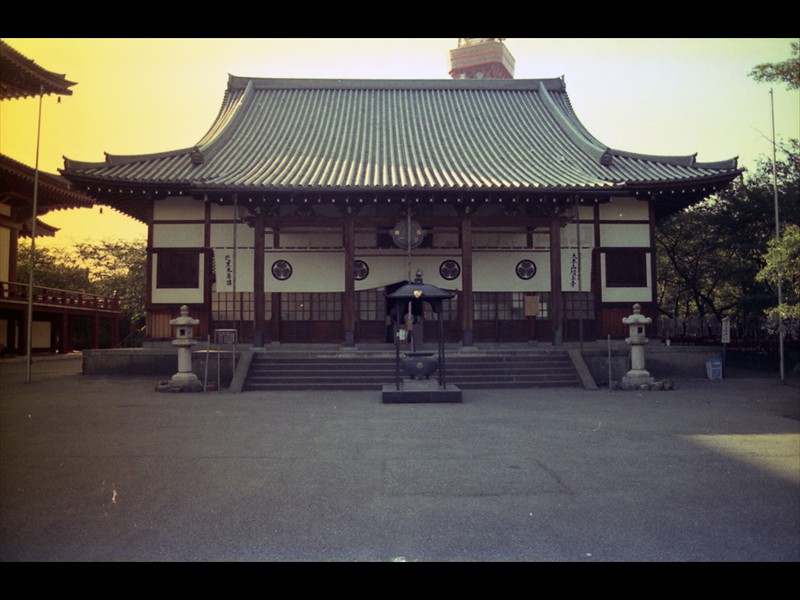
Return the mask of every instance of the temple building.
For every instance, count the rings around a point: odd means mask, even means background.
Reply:
[[[559,345],[568,340],[625,337],[622,319],[635,303],[655,315],[656,287],[654,227],[658,220],[705,198],[730,184],[740,174],[736,159],[714,163],[699,163],[694,156],[651,156],[607,147],[584,128],[571,105],[564,78],[513,80],[513,60],[499,38],[467,38],[452,53],[451,79],[413,80],[274,79],[230,75],[219,112],[205,135],[192,147],[145,155],[106,155],[104,162],[81,162],[67,158],[62,173],[80,191],[148,225],[148,332],[152,340],[171,339],[170,322],[185,304],[200,322],[196,334],[202,337],[218,329],[236,328],[241,340],[257,346],[279,342],[360,344],[391,342],[392,318],[385,296],[420,274],[425,282],[456,293],[442,308],[446,342],[464,344],[537,341]],[[433,336],[437,318],[421,310],[414,315],[416,339]]]

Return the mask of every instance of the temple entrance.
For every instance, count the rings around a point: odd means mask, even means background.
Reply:
[[[474,297],[474,341],[479,342],[495,343],[500,342],[527,342],[529,338],[529,323],[525,313],[524,292],[475,292]]]

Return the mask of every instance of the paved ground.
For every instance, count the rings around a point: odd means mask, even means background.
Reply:
[[[156,377],[91,377],[80,374],[79,358],[35,359],[32,382],[25,384],[24,359],[0,360],[0,561],[800,561],[800,389],[796,379],[782,385],[777,379],[676,380],[676,390],[652,392],[559,390],[465,391],[463,404],[383,405],[378,392],[174,394],[155,392]]]

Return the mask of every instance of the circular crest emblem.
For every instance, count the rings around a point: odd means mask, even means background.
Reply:
[[[368,265],[364,261],[356,260],[354,266],[354,278],[358,281],[366,279],[369,274],[369,269]]]
[[[537,267],[533,261],[525,259],[518,262],[515,270],[517,275],[520,279],[527,280],[532,279],[535,275],[537,271]]]
[[[271,272],[275,278],[282,281],[290,278],[293,272],[291,264],[287,261],[283,260],[278,260],[273,263],[271,268]]]
[[[457,278],[460,274],[460,266],[456,261],[452,260],[447,260],[442,262],[439,268],[439,271],[442,278],[446,280],[453,280]]]

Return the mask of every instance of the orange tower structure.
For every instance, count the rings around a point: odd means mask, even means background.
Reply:
[[[459,38],[457,48],[450,51],[450,61],[451,67],[450,74],[453,79],[513,79],[515,61],[503,42],[504,38]]]

